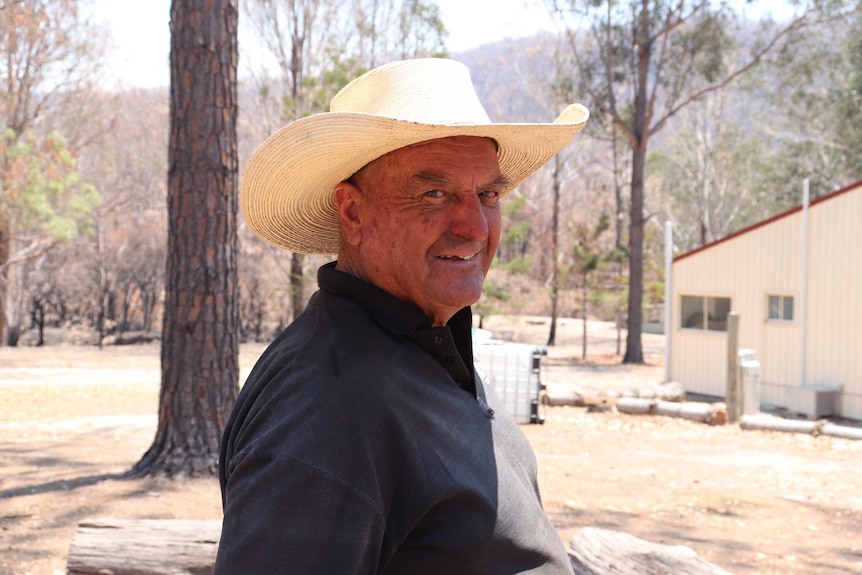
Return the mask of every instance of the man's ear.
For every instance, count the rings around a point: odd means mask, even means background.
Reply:
[[[361,204],[363,199],[361,190],[353,184],[347,181],[343,181],[336,185],[334,192],[334,197],[337,208],[343,237],[347,244],[353,246],[359,246],[362,234],[362,222],[359,213]]]

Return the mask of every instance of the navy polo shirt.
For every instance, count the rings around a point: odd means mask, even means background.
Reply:
[[[318,272],[319,287],[306,309],[264,352],[243,388],[227,424],[221,448],[220,477],[225,514],[215,573],[220,574],[306,573],[335,574],[442,574],[573,573],[562,542],[542,509],[536,482],[536,462],[531,446],[491,390],[486,389],[473,370],[470,309],[464,308],[445,327],[432,327],[427,317],[417,308],[327,264]]]

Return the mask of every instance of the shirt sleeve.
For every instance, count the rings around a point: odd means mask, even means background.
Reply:
[[[282,455],[272,456],[251,453],[244,457],[229,473],[225,488],[225,511],[214,575],[273,575],[282,573],[366,575],[378,572],[384,528],[384,521],[368,496],[339,478],[300,460]]]

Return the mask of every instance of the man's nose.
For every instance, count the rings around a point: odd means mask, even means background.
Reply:
[[[459,199],[454,206],[450,231],[454,234],[469,240],[475,240],[484,241],[488,236],[489,232],[488,217],[487,219],[486,209],[478,195],[474,194],[464,194]]]

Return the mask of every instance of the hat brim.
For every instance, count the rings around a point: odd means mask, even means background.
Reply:
[[[245,169],[240,188],[240,204],[245,220],[254,233],[272,245],[298,253],[337,254],[339,246],[339,221],[333,193],[335,186],[375,159],[400,148],[425,141],[454,136],[475,136],[492,138],[498,143],[498,159],[502,175],[510,180],[512,189],[546,163],[561,150],[581,131],[589,116],[587,108],[574,103],[565,109],[553,123],[543,124],[511,123],[506,124],[444,125],[422,124],[356,112],[332,112],[308,116],[285,126],[271,136],[254,152]]]

